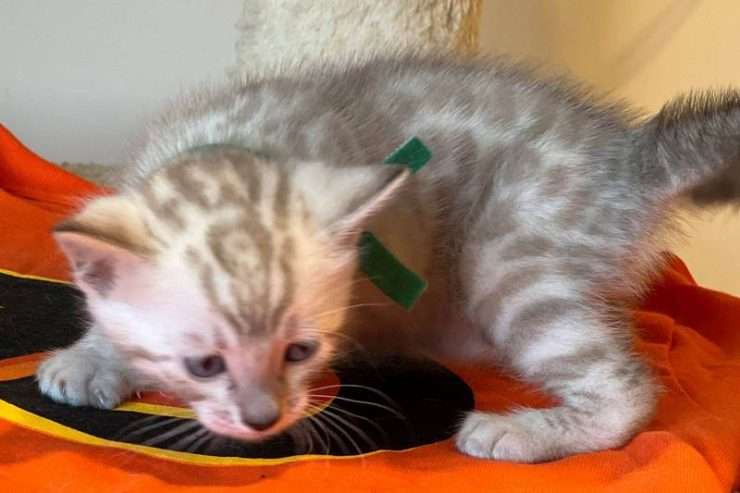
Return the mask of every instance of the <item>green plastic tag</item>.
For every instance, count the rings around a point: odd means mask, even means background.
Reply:
[[[377,287],[387,296],[407,310],[411,309],[427,287],[427,282],[414,272],[408,269],[389,251],[385,247],[371,232],[362,232],[359,243],[360,253],[360,268]]]
[[[426,147],[420,139],[414,136],[388,156],[383,162],[387,164],[399,164],[404,165],[410,169],[414,174],[423,167],[432,157],[430,150]]]
[[[366,231],[361,234],[359,243],[360,253],[360,269],[384,294],[407,310],[411,309],[421,296],[428,286],[427,281],[417,274],[403,265],[372,233]],[[414,174],[425,165],[431,158],[431,152],[418,138],[414,137],[401,146],[385,159],[384,163],[407,166]]]

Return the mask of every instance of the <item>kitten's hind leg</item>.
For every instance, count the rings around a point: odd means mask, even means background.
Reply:
[[[649,372],[641,361],[631,354],[627,337],[629,326],[626,320],[608,320],[606,308],[585,297],[578,281],[565,275],[562,266],[548,265],[548,259],[542,258],[500,272],[487,283],[479,277],[471,290],[471,315],[484,330],[500,360],[523,379],[541,386],[559,399],[559,405],[549,409],[520,409],[507,414],[472,412],[465,418],[456,440],[458,449],[472,456],[520,462],[537,462],[555,459],[577,453],[606,449],[622,445],[649,419],[655,404],[655,388]]]
[[[93,326],[80,340],[70,347],[56,351],[40,365],[37,371],[37,379],[41,392],[55,401],[76,406],[91,406],[106,409],[114,408],[132,393],[131,377],[118,354],[105,337],[99,334]]]

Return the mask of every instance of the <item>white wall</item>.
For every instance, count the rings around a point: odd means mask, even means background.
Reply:
[[[0,0],[0,121],[35,151],[52,161],[70,161],[120,163],[126,158],[127,141],[133,137],[141,124],[174,92],[204,80],[213,80],[224,76],[225,69],[235,64],[236,23],[241,10],[242,0]]]

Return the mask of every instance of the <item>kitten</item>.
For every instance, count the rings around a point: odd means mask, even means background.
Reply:
[[[558,398],[559,404],[549,409],[519,409],[503,415],[473,411],[462,420],[456,447],[472,456],[533,463],[622,445],[649,420],[656,404],[656,386],[646,365],[632,352],[627,304],[633,302],[660,261],[654,238],[675,199],[691,194],[700,203],[726,202],[740,198],[740,95],[735,92],[688,96],[668,104],[656,117],[642,121],[621,107],[600,103],[564,81],[541,81],[519,68],[498,63],[407,57],[370,60],[352,68],[310,71],[297,76],[246,82],[182,99],[149,130],[146,143],[133,164],[127,185],[116,195],[95,199],[55,229],[55,238],[70,260],[76,285],[85,293],[93,323],[79,343],[55,353],[37,371],[41,391],[56,401],[111,409],[141,386],[156,386],[179,396],[192,407],[203,425],[215,433],[255,441],[282,431],[301,418],[309,402],[309,379],[346,351],[339,343],[355,337],[380,350],[408,350],[500,365]],[[429,280],[430,288],[410,312],[391,303],[357,272],[357,237],[362,230],[372,231],[405,265]],[[417,135],[434,153],[429,163],[416,174],[381,162],[393,149]]]

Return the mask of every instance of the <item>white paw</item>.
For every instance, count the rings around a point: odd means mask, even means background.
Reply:
[[[119,367],[106,360],[74,347],[56,352],[42,363],[37,371],[37,378],[41,392],[55,401],[76,406],[91,406],[106,409],[112,409],[128,396],[130,390],[126,380]]]
[[[538,462],[555,458],[550,441],[542,429],[533,421],[523,420],[517,415],[501,415],[479,412],[471,412],[466,417],[456,438],[456,446],[462,452],[474,457],[526,463]]]

